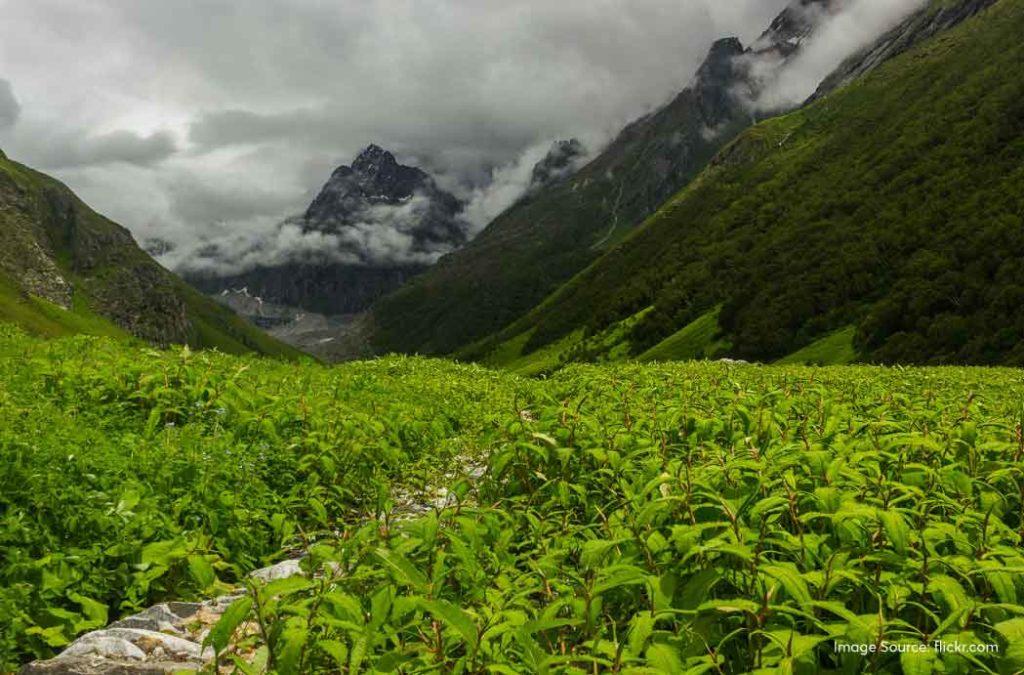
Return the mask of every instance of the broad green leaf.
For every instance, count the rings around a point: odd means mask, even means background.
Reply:
[[[631,622],[628,641],[629,649],[632,654],[638,656],[642,654],[648,640],[654,631],[655,623],[655,619],[648,611],[634,616]]]
[[[150,543],[143,547],[141,554],[141,563],[145,565],[158,565],[167,566],[171,564],[174,560],[180,558],[185,552],[181,540],[169,540]]]
[[[216,653],[220,653],[226,648],[239,625],[248,618],[252,607],[252,598],[248,596],[243,596],[231,604],[213,627],[205,640],[203,645],[212,645]]]
[[[475,621],[471,615],[448,601],[440,600],[423,600],[422,604],[424,608],[438,619],[455,629],[461,636],[468,646],[471,652],[476,650],[478,643],[478,633]]]
[[[378,558],[399,582],[409,585],[421,593],[425,593],[429,587],[429,580],[403,556],[395,551],[381,548],[376,550],[375,554]]]
[[[108,621],[108,610],[107,606],[97,601],[76,593],[69,593],[68,597],[81,606],[83,614],[87,620],[76,625],[76,630],[86,630],[94,628],[98,628],[106,625]]]
[[[790,597],[802,606],[808,606],[812,601],[812,596],[805,580],[796,568],[779,565],[767,565],[761,567],[760,571],[778,581]]]
[[[1007,647],[1005,653],[1003,654],[1004,658],[1016,668],[1024,668],[1024,618],[1016,618],[998,623],[993,628],[1007,641]]]
[[[315,586],[315,582],[304,576],[293,576],[285,578],[277,579],[272,581],[259,588],[260,596],[266,598],[283,597],[295,594],[309,589]]]
[[[907,553],[909,547],[911,530],[901,514],[895,511],[889,511],[879,510],[878,516],[882,524],[887,537],[892,544],[897,553],[902,555]]]
[[[675,649],[668,645],[664,644],[654,644],[649,647],[646,654],[648,664],[658,672],[670,675],[678,674],[683,672],[683,665],[678,653]]]
[[[926,651],[905,651],[900,654],[900,664],[903,670],[904,675],[930,675],[935,672],[938,665],[938,659],[935,651],[929,649]]]
[[[345,644],[337,640],[321,639],[316,642],[316,647],[330,656],[335,662],[340,670],[345,667],[348,657],[348,649]]]
[[[188,564],[189,572],[200,588],[205,590],[211,586],[218,580],[211,564],[201,555],[194,554],[189,556],[187,560]]]
[[[279,673],[302,673],[301,661],[307,636],[307,630],[305,622],[299,618],[287,622],[281,635],[276,644],[277,650],[275,661]]]

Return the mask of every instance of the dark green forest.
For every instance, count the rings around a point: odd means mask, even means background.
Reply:
[[[976,18],[890,62],[865,79],[799,111],[755,126],[726,148],[698,179],[635,232],[531,313],[500,334],[497,342],[533,329],[526,351],[532,351],[584,326],[590,335],[653,305],[631,333],[632,353],[641,353],[720,304],[719,327],[735,357],[762,360],[780,358],[839,328],[856,325],[856,347],[863,360],[885,363],[1024,364],[1024,264],[1024,45],[1024,2],[1005,0]]]

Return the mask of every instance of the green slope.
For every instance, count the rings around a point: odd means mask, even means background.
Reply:
[[[0,321],[19,325],[32,334],[48,337],[59,337],[77,334],[98,335],[127,338],[127,334],[108,320],[96,314],[80,298],[73,298],[71,307],[65,308],[41,298],[24,294],[17,284],[4,275],[0,273]]]
[[[0,152],[0,320],[18,324],[33,333],[50,337],[77,333],[140,338],[156,344],[184,343],[199,348],[217,348],[230,353],[256,352],[276,356],[298,357],[298,352],[275,340],[196,291],[160,266],[138,247],[128,231],[91,210],[62,183],[13,161]]]
[[[928,363],[1024,363],[1024,110],[1024,0],[1001,0],[983,13],[897,57],[864,78],[802,110],[752,128],[720,153],[709,168],[640,228],[525,317],[478,348],[483,352],[513,336],[531,331],[525,354],[582,328],[595,333],[648,305],[655,308],[630,333],[633,354],[642,354],[720,304],[719,331],[732,346],[728,355],[753,360],[777,360],[845,327],[856,326],[856,351],[870,361]]]
[[[728,94],[735,82],[719,71],[730,68],[739,41],[725,40],[715,44],[695,83],[666,106],[628,126],[608,148],[569,179],[529,194],[490,224],[477,238],[373,307],[376,347],[381,351],[436,354],[452,353],[508,325],[577,273],[649,216],[669,197],[689,182],[721,147],[751,124],[750,114]]]
[[[711,357],[728,349],[728,345],[716,340],[719,332],[718,323],[719,310],[714,310],[703,315],[639,356],[639,361],[662,361],[691,360]]]
[[[851,363],[857,360],[857,355],[854,343],[856,328],[850,327],[831,334],[776,362],[780,365],[800,364],[817,365],[842,365]]]

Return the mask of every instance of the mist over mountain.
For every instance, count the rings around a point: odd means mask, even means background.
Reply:
[[[1024,85],[1019,68],[1024,7],[1019,0],[955,0],[926,5],[845,61],[821,86],[811,104],[751,127],[717,154],[697,179],[673,197],[635,231],[505,329],[460,351],[460,356],[501,364],[530,362],[537,373],[574,361],[727,358],[771,362],[985,364],[1024,364],[1024,324],[1017,306],[1022,295],[1022,158],[1024,151]]]
[[[180,246],[212,232],[244,239],[247,233],[271,230],[285,218],[303,212],[334,168],[353,159],[371,140],[395,153],[402,163],[422,168],[464,201],[521,165],[528,173],[556,139],[577,138],[596,151],[629,120],[658,107],[681,88],[717,35],[738,34],[752,40],[787,0],[641,0],[595,3],[590,0],[513,0],[498,3],[443,0],[324,3],[287,0],[253,0],[242,5],[224,0],[199,0],[182,5],[153,0],[6,2],[0,33],[0,70],[21,110],[14,125],[0,128],[0,144],[10,156],[53,173],[102,211],[127,226],[140,241],[157,238]],[[472,209],[475,232],[516,199],[511,181],[502,181]]]
[[[369,145],[350,165],[338,166],[305,212],[244,243],[232,238],[200,240],[187,248],[172,248],[161,259],[201,289],[212,293],[241,288],[269,302],[330,314],[350,314],[363,310],[375,299],[395,288],[465,242],[468,226],[459,218],[465,204],[443,189],[422,169],[399,164],[393,154],[376,145]]]
[[[811,65],[824,73],[863,46],[860,39],[843,42],[836,50],[821,50],[822,36],[849,21],[850,13],[870,17],[876,36],[899,20],[913,3],[899,2],[882,7],[871,0],[793,0],[747,45],[735,36],[714,41],[701,65],[689,77],[689,85],[665,105],[629,124],[581,168],[558,183],[530,193],[502,213],[469,244],[373,307],[378,347],[385,350],[447,353],[473,342],[520,316],[614,245],[688,183],[724,145],[761,118],[793,109],[813,93],[821,80],[806,83],[790,73],[803,72]],[[780,96],[779,92],[797,79],[802,83],[798,96]]]

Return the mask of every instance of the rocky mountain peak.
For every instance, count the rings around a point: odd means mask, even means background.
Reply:
[[[359,173],[369,174],[378,173],[384,170],[392,170],[399,167],[398,163],[394,155],[375,144],[371,144],[359,154],[353,163],[351,168],[355,171]]]
[[[729,37],[714,42],[705,60],[698,70],[695,77],[695,87],[713,87],[732,81],[734,74],[734,60],[745,52],[742,42],[737,37]]]
[[[460,217],[464,205],[455,196],[440,188],[431,176],[419,168],[400,164],[392,153],[375,144],[361,151],[351,164],[337,167],[303,215],[287,220],[281,228],[298,227],[309,240],[318,242],[317,248],[299,251],[289,257],[226,275],[194,273],[188,280],[210,294],[246,287],[251,294],[276,305],[313,311],[327,315],[355,314],[364,310],[377,298],[392,291],[445,254],[466,243],[466,228]],[[251,313],[234,295],[218,297],[255,320],[265,321],[266,317]],[[216,252],[204,257],[217,258]]]
[[[556,141],[544,158],[534,166],[531,179],[531,190],[539,189],[560,181],[564,179],[576,169],[580,160],[587,155],[585,147],[578,139],[574,139]]]
[[[350,166],[342,166],[335,170],[304,216],[308,229],[323,229],[317,226],[327,222],[350,222],[353,215],[369,206],[378,205],[396,206],[408,201],[416,194],[423,194],[432,200],[436,198],[448,202],[454,212],[458,210],[454,197],[440,190],[430,176],[419,168],[401,165],[392,153],[373,143],[360,153]]]
[[[773,21],[769,27],[752,46],[752,52],[759,55],[772,52],[786,59],[798,50],[802,42],[816,30],[825,16],[838,12],[846,4],[846,0],[793,0]]]

